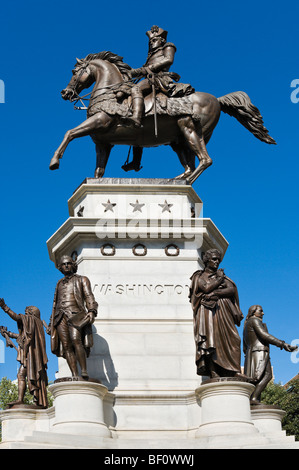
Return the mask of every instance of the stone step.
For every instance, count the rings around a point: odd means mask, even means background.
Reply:
[[[231,436],[204,437],[197,439],[117,439],[96,438],[95,436],[80,436],[67,434],[48,432],[35,431],[31,436],[27,436],[23,442],[13,442],[1,444],[0,448],[19,449],[43,449],[51,448],[70,449],[79,448],[116,450],[165,449],[268,449],[299,449],[299,442],[294,440],[293,436],[267,436],[260,434],[256,436],[245,435]]]
[[[44,444],[52,446],[57,446],[65,448],[109,448],[111,439],[107,439],[99,437],[91,436],[80,436],[78,435],[49,432],[34,431],[31,436],[26,436],[24,440],[26,444],[34,443],[43,445]]]

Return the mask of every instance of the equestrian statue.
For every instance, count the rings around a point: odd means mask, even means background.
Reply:
[[[114,145],[125,145],[133,147],[133,162],[127,162],[122,168],[126,171],[132,170],[139,171],[143,148],[169,145],[177,154],[185,171],[174,179],[185,179],[190,185],[213,163],[208,153],[206,147],[219,120],[221,111],[234,117],[258,139],[269,144],[276,143],[264,126],[263,119],[258,109],[254,106],[246,93],[241,91],[231,93],[218,98],[205,92],[196,92],[191,85],[180,83],[180,76],[168,70],[173,63],[176,50],[175,44],[167,42],[167,32],[158,26],[154,26],[146,33],[149,39],[149,49],[146,63],[142,67],[135,69],[123,62],[123,58],[109,51],[86,55],[85,59],[77,59],[70,82],[61,93],[63,99],[76,103],[87,99],[87,119],[76,127],[67,131],[62,142],[56,151],[50,163],[50,170],[58,169],[60,161],[68,145],[73,139],[89,135],[96,145],[96,161],[95,178],[103,177],[110,153]],[[80,96],[81,91],[94,85],[92,91],[86,95]]]

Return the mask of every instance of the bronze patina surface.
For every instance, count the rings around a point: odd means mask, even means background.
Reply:
[[[74,139],[89,135],[96,145],[96,167],[94,175],[97,179],[103,176],[113,145],[125,145],[133,147],[133,160],[129,163],[129,157],[122,168],[126,171],[132,170],[139,171],[143,148],[169,145],[176,152],[185,171],[175,178],[184,179],[191,184],[213,163],[206,148],[222,111],[234,117],[258,139],[269,144],[276,144],[264,125],[260,112],[251,102],[247,94],[242,91],[230,93],[219,98],[204,92],[198,92],[189,84],[179,83],[180,75],[169,71],[174,61],[176,46],[167,40],[167,31],[154,25],[147,33],[149,40],[148,58],[142,67],[135,69],[123,62],[123,58],[109,51],[91,54],[82,59],[77,59],[70,82],[61,93],[64,99],[73,102],[88,100],[87,119],[75,128],[68,130],[50,162],[50,170],[59,169],[60,161],[69,143]],[[81,91],[93,85],[92,92],[80,97]]]

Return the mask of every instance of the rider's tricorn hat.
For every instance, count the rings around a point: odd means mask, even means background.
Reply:
[[[151,30],[146,32],[146,34],[149,38],[150,40],[154,38],[155,37],[160,37],[166,40],[168,32],[159,27],[155,25],[153,26],[152,26]]]

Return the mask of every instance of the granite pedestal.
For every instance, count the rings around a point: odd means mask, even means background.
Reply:
[[[59,381],[66,377],[70,378],[70,371],[64,359],[58,359],[57,383],[51,386],[55,399],[53,408],[43,411],[43,426],[38,412],[28,418],[31,424],[17,442],[13,440],[13,409],[1,412],[2,424],[9,432],[4,433],[2,448],[49,448],[161,449],[252,448],[296,448],[295,440],[267,433],[265,422],[261,432],[261,420],[256,413],[254,420],[250,411],[249,398],[253,386],[247,383],[223,381],[203,385],[200,377],[196,375],[192,309],[188,297],[191,274],[203,267],[202,254],[212,248],[217,248],[224,256],[228,243],[211,220],[203,217],[202,202],[192,187],[183,182],[164,180],[90,178],[84,181],[69,199],[69,217],[47,242],[50,259],[57,265],[62,255],[71,255],[78,263],[78,274],[85,275],[90,279],[99,310],[93,329],[94,344],[87,362],[89,376],[99,381],[100,385],[64,383]]]
[[[94,344],[88,363],[89,375],[98,379],[115,397],[113,411],[114,421],[111,428],[114,435],[120,438],[164,435],[182,437],[194,433],[200,420],[200,409],[197,404],[195,390],[202,381],[196,374],[192,310],[188,299],[190,278],[193,272],[202,266],[201,253],[210,248],[217,248],[224,254],[228,244],[211,220],[202,217],[202,202],[192,187],[184,183],[166,180],[104,180],[88,179],[75,191],[69,202],[69,218],[48,241],[49,257],[57,264],[61,255],[66,254],[75,256],[78,264],[78,273],[87,276],[91,281],[94,294],[99,306],[99,313],[94,325]],[[60,358],[58,378],[70,374],[64,360]]]

